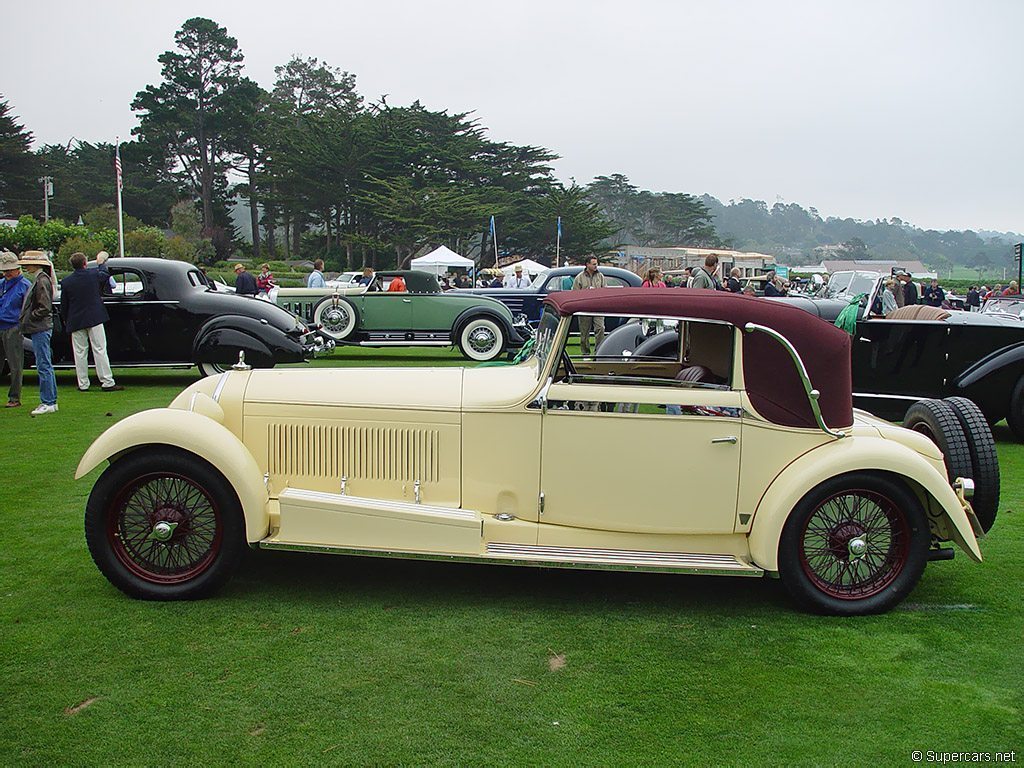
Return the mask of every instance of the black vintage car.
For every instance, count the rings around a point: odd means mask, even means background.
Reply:
[[[911,406],[924,399],[964,397],[976,403],[991,425],[1005,418],[1018,440],[1024,441],[1024,303],[1022,297],[1006,297],[988,302],[982,314],[917,305],[899,309],[886,318],[871,312],[888,274],[866,270],[834,273],[820,297],[766,299],[794,304],[825,321],[834,322],[843,308],[860,295],[852,346],[853,404],[882,417],[896,421],[903,420]],[[639,353],[658,356],[662,345],[672,344],[667,330],[664,342],[623,331],[606,339],[598,354]]]
[[[267,369],[278,363],[302,362],[324,348],[324,343],[291,313],[261,299],[216,291],[211,281],[197,267],[180,261],[131,257],[110,259],[106,265],[113,282],[103,299],[110,318],[105,327],[109,358],[114,367],[176,367],[197,365],[202,375],[211,375],[227,369],[239,360],[239,352],[245,352],[245,364]],[[55,305],[55,322],[52,343],[53,359],[55,367],[73,367],[74,361],[70,336],[59,321],[59,295]]]
[[[543,272],[534,279],[529,287],[524,289],[492,288],[460,289],[457,293],[471,293],[493,297],[506,305],[516,318],[524,317],[530,325],[535,326],[540,322],[545,297],[554,292],[571,289],[574,278],[585,268],[581,266],[557,267]],[[605,277],[607,287],[640,287],[642,280],[635,274],[627,270],[614,267],[600,266],[599,270]]]

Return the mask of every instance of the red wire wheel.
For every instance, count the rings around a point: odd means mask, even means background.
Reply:
[[[211,493],[189,478],[176,474],[149,474],[135,479],[119,495],[108,518],[107,537],[115,557],[134,575],[154,584],[177,584],[188,581],[208,569],[220,551],[224,534],[220,511]]]
[[[823,593],[839,600],[858,600],[878,594],[891,585],[906,565],[909,555],[910,529],[905,516],[893,500],[880,493],[865,489],[851,489],[830,495],[819,503],[805,521],[800,542],[800,563],[808,579]]]
[[[810,490],[790,512],[779,539],[778,560],[779,576],[792,597],[804,608],[819,613],[839,615],[861,615],[884,612],[903,600],[914,588],[926,566],[931,537],[929,522],[919,499],[902,480],[891,474],[865,470],[838,475],[825,480]]]
[[[85,530],[87,543],[95,564],[114,586],[132,597],[154,600],[196,599],[210,595],[226,583],[239,562],[246,545],[245,518],[234,487],[213,465],[195,454],[168,446],[155,446],[133,452],[111,463],[98,479],[86,505]]]

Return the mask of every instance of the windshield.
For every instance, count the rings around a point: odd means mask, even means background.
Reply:
[[[552,349],[560,319],[557,313],[549,307],[545,307],[535,338],[533,353],[538,358],[538,378],[541,374]]]
[[[534,278],[531,283],[531,288],[539,289],[543,284],[550,270],[544,270],[537,274]]]
[[[877,272],[850,272],[837,272],[831,276],[825,290],[825,298],[831,298],[849,299],[861,293],[870,294],[882,275]]]
[[[1018,296],[1010,298],[993,298],[988,300],[983,307],[982,312],[988,314],[993,314],[1010,315],[1024,320],[1024,297]]]

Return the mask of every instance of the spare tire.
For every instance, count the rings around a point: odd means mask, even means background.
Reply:
[[[950,482],[959,477],[973,478],[974,471],[971,456],[969,443],[955,409],[946,401],[934,399],[926,399],[914,403],[908,410],[904,419],[904,427],[923,434],[936,444],[942,453]]]
[[[944,400],[951,405],[959,421],[967,439],[973,470],[972,478],[975,485],[974,495],[971,501],[972,506],[984,531],[988,532],[994,523],[998,509],[1000,494],[1000,469],[994,440],[989,424],[980,408],[972,400],[962,397],[952,397]]]
[[[596,355],[603,358],[626,356],[631,355],[638,345],[644,341],[645,337],[643,326],[639,322],[631,321],[621,325],[607,334],[595,351]]]

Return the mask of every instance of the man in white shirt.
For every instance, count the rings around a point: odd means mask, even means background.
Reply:
[[[514,271],[514,276],[508,276],[504,279],[503,288],[522,289],[530,287],[530,280],[528,277],[524,277],[522,265],[516,265]]]

